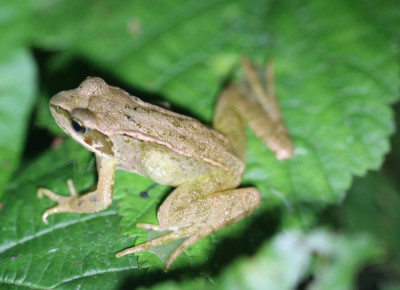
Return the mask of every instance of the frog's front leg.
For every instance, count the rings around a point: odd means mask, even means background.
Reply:
[[[54,201],[58,202],[58,205],[45,211],[42,217],[44,223],[48,224],[47,217],[52,214],[63,212],[90,213],[97,212],[105,209],[111,205],[112,201],[116,164],[115,160],[107,159],[97,158],[98,178],[98,182],[96,190],[82,195],[78,195],[74,186],[71,180],[68,180],[68,185],[70,193],[70,196],[61,196],[45,188],[39,188],[37,192],[38,197],[41,198],[45,195]]]
[[[239,220],[251,214],[259,205],[261,201],[261,196],[257,189],[253,188],[233,189],[225,190],[218,188],[219,184],[224,177],[211,176],[207,178],[201,178],[181,185],[172,192],[161,206],[158,213],[159,226],[147,224],[137,224],[138,227],[160,231],[170,231],[170,233],[149,241],[145,243],[125,250],[118,253],[117,257],[133,253],[141,252],[153,247],[165,244],[174,240],[185,239],[182,244],[175,249],[170,255],[165,262],[165,270],[168,270],[172,262],[188,247],[202,238]],[[210,185],[214,187],[215,191],[210,190]]]

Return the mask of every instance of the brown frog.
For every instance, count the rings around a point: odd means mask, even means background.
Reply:
[[[212,129],[194,119],[142,101],[119,88],[107,85],[101,78],[87,78],[77,89],[59,92],[50,100],[50,110],[58,125],[69,135],[87,149],[95,153],[98,171],[98,182],[96,190],[79,196],[71,180],[68,181],[70,196],[60,196],[45,188],[38,189],[38,197],[45,195],[59,204],[45,212],[42,217],[45,224],[49,215],[62,212],[91,213],[103,210],[110,206],[112,202],[115,169],[121,169],[149,177],[159,184],[177,187],[166,199],[158,210],[158,225],[139,223],[136,227],[168,233],[142,244],[118,252],[117,257],[138,252],[179,239],[184,239],[183,243],[176,248],[165,262],[165,271],[169,268],[172,262],[188,247],[200,239],[249,215],[258,207],[261,201],[261,195],[256,188],[238,188],[245,168],[245,128],[248,124],[260,139],[275,153],[278,159],[290,158],[293,154],[293,146],[282,120],[280,111],[274,93],[272,66],[267,64],[266,75],[266,89],[262,84],[255,70],[247,60],[243,60],[246,80],[239,84],[234,83],[227,86],[220,96],[216,108]]]

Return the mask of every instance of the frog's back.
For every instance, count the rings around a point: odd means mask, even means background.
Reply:
[[[97,116],[102,118],[105,125],[102,129],[109,135],[115,134],[128,136],[144,142],[149,142],[163,146],[183,156],[190,158],[195,158],[213,166],[226,170],[244,171],[243,165],[241,160],[235,156],[233,149],[227,138],[218,132],[206,126],[200,122],[192,118],[172,112],[163,108],[150,104],[130,95],[126,92],[119,88],[108,86],[108,92],[98,97],[88,104],[90,108],[98,112],[103,112]],[[117,114],[109,112],[107,110],[118,110]],[[109,106],[114,103],[114,107]]]

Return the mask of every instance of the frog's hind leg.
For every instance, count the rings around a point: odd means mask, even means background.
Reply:
[[[175,259],[181,254],[190,246],[198,241],[214,232],[226,227],[250,215],[261,203],[261,196],[259,192],[256,188],[244,188],[240,189],[230,190],[215,194],[211,197],[207,198],[209,203],[220,205],[226,203],[225,209],[214,208],[214,210],[221,210],[220,215],[216,220],[210,223],[206,223],[201,227],[199,228],[171,253],[165,263],[165,269],[167,270]]]
[[[154,230],[173,230],[172,232],[118,253],[117,258],[127,254],[135,253],[147,250],[151,248],[165,244],[175,240],[184,239],[182,243],[175,248],[165,261],[165,270],[166,272],[174,260],[185,250],[192,244],[216,231],[244,218],[252,213],[259,205],[261,201],[261,197],[257,189],[253,188],[243,188],[223,191],[210,194],[193,202],[188,206],[177,211],[174,203],[168,204],[163,209],[163,214],[159,215],[160,226],[145,224],[140,224],[141,227]],[[176,200],[177,196],[181,193],[178,187],[177,191],[169,196],[175,196],[172,200]],[[185,225],[180,227],[179,221]]]
[[[244,82],[240,84],[230,84],[222,93],[218,101],[214,118],[214,127],[228,137],[239,157],[244,156],[244,146],[245,142],[244,127],[247,123],[255,133],[276,155],[278,159],[286,159],[293,156],[293,145],[282,119],[282,117],[275,94],[274,85],[274,79],[272,63],[266,64],[265,77],[265,86],[261,80],[255,68],[251,65],[247,59],[242,60],[246,78]],[[239,125],[235,124],[241,121],[243,124]],[[238,133],[241,129],[244,133]],[[231,124],[236,125],[233,129]]]

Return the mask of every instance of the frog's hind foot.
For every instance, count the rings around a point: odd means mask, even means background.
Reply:
[[[290,159],[294,154],[294,146],[283,119],[278,100],[275,93],[273,62],[268,62],[264,71],[264,82],[262,76],[255,67],[251,64],[249,60],[243,57],[242,62],[245,74],[245,79],[239,88],[241,96],[236,102],[240,104],[238,108],[244,119],[250,127],[256,134],[276,155],[279,160]]]
[[[174,260],[181,254],[191,245],[202,238],[210,234],[209,230],[203,231],[206,227],[198,225],[193,225],[177,230],[168,232],[164,235],[153,239],[147,242],[124,250],[116,254],[116,257],[121,257],[125,255],[132,254],[140,252],[147,251],[152,248],[166,244],[174,241],[178,241],[184,239],[183,242],[174,247],[173,249],[166,258],[164,262],[164,271],[167,271]],[[141,223],[136,226],[142,228],[149,230],[158,231],[165,231],[165,229],[161,229],[158,225],[146,224]],[[155,253],[162,259],[159,254],[156,253],[156,251],[150,251]]]

